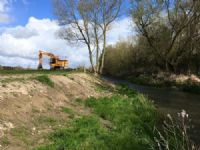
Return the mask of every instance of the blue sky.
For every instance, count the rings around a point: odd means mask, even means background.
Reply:
[[[7,0],[10,1],[10,11],[7,12],[10,16],[12,18],[10,22],[6,23],[0,23],[2,27],[3,26],[9,26],[24,25],[28,22],[29,18],[30,17],[32,16],[37,18],[40,19],[46,18],[53,19],[54,17],[53,13],[52,0]]]
[[[0,0],[0,65],[7,66],[18,66],[36,68],[38,64],[38,50],[43,50],[48,51],[60,56],[66,56],[70,63],[70,67],[85,66],[89,66],[90,64],[88,58],[88,51],[86,45],[81,45],[80,47],[67,44],[67,42],[57,36],[60,29],[53,12],[52,0]],[[125,16],[120,19],[115,21],[108,35],[108,44],[113,44],[120,40],[124,39],[128,36],[130,36],[132,30],[130,28],[131,18]],[[48,64],[46,61],[46,67]]]

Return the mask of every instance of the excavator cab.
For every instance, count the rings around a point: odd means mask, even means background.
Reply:
[[[50,58],[50,64],[52,64],[56,63],[56,62],[55,58]]]

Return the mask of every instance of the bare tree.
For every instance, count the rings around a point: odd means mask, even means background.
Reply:
[[[89,57],[92,69],[96,73],[102,73],[104,65],[105,54],[107,41],[106,36],[107,38],[107,31],[109,30],[112,23],[118,16],[120,9],[122,1],[120,0],[54,0],[55,13],[62,28],[61,36],[69,42],[73,44],[83,43],[88,47]],[[94,62],[94,54],[96,59]]]
[[[172,0],[174,1],[168,0],[148,0],[150,1],[142,0],[131,0],[132,7],[131,8],[131,14],[133,15],[133,19],[136,25],[138,30],[147,40],[149,44],[154,51],[155,54],[164,62],[165,62],[165,66],[167,71],[173,70],[176,63],[177,57],[171,57],[175,50],[180,57],[180,53],[184,52],[183,49],[194,36],[198,36],[196,31],[192,33],[190,29],[190,36],[187,32],[191,25],[193,25],[192,29],[196,29],[194,26],[198,24],[199,19],[200,15],[198,11],[199,11],[199,5],[200,5],[199,1],[193,0]],[[186,34],[188,39],[184,46],[180,41],[184,38],[186,38]],[[164,41],[165,42],[161,44],[159,43]],[[161,39],[164,37],[165,41]]]

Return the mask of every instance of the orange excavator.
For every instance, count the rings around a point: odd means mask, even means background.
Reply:
[[[46,56],[50,58],[50,64],[49,62],[50,68],[51,69],[63,69],[67,68],[68,64],[69,64],[68,60],[62,60],[57,56],[54,55],[54,54],[47,52],[39,50],[39,60],[38,69],[43,69],[42,62],[43,55],[44,56]]]

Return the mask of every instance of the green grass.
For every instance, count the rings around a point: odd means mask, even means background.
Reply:
[[[54,83],[53,82],[47,75],[39,75],[41,76],[34,77],[34,79],[42,83],[43,84],[45,84],[51,87],[54,87]]]
[[[1,138],[1,143],[0,141],[1,145],[6,146],[10,144],[10,142],[8,138],[4,136],[4,137]]]
[[[16,74],[60,74],[68,72],[68,70],[0,70],[0,74],[10,75],[9,74],[11,75]]]
[[[8,78],[1,81],[3,83],[8,83],[18,81],[23,82],[27,79],[23,78]]]
[[[73,114],[74,113],[72,109],[65,107],[61,107],[63,113],[64,112],[69,114]]]
[[[42,146],[36,149],[39,150],[50,150],[63,149],[72,150],[76,149],[79,150],[88,149],[86,150],[95,149],[106,149],[105,141],[108,136],[108,135],[105,129],[101,127],[101,126],[100,122],[98,118],[94,116],[86,116],[88,117],[83,117],[78,119],[74,119],[71,123],[71,128],[67,128],[58,130],[49,135],[49,139],[54,143],[46,146]]]
[[[75,114],[73,110],[69,108],[65,107],[61,107],[61,111],[65,113],[69,114],[70,119],[71,118],[74,118]]]
[[[32,113],[40,113],[40,110],[36,109],[38,108],[32,107]]]
[[[18,139],[22,141],[27,144],[29,144],[30,141],[28,141],[30,140],[26,138],[31,134],[29,130],[25,127],[23,126],[15,128],[14,127],[11,131],[11,134],[14,136]]]
[[[37,122],[40,124],[44,124],[53,125],[58,121],[54,118],[49,116],[39,116],[39,119],[38,117]]]
[[[135,92],[131,90],[126,89],[126,87],[117,88],[119,93],[111,97],[97,98],[89,98],[84,102],[85,106],[91,108],[93,113],[89,116],[84,116],[80,118],[73,119],[70,124],[70,127],[59,129],[49,135],[49,139],[51,144],[47,145],[40,146],[37,150],[51,150],[60,149],[75,150],[73,149],[82,150],[97,150],[95,149],[102,150],[125,150],[123,149],[130,150],[134,149],[143,150],[149,149],[154,144],[153,139],[153,130],[156,120],[155,121],[156,116],[155,109],[152,103],[147,100],[144,96]],[[105,121],[110,123],[102,123],[102,120],[107,120]],[[68,108],[66,111],[69,112]],[[128,91],[126,95],[126,91]]]
[[[69,67],[69,69],[61,70],[46,70],[48,69],[40,70],[33,69],[31,70],[32,69],[28,70],[30,69],[24,70],[0,70],[0,74],[3,75],[8,75],[23,74],[54,74],[63,75],[74,72],[81,72],[78,70],[70,69]]]

